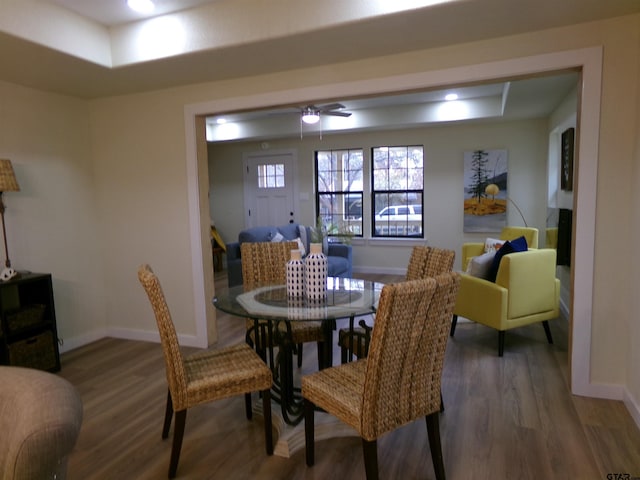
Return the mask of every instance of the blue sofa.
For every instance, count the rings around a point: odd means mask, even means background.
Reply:
[[[296,223],[293,223],[277,227],[273,226],[255,227],[244,230],[239,233],[238,242],[229,243],[226,245],[228,280],[229,287],[243,284],[240,245],[246,242],[268,242],[280,234],[284,240],[294,240],[300,237],[305,243],[305,250],[308,254],[311,235],[311,227],[300,225]],[[325,254],[328,260],[328,275],[336,277],[352,277],[352,249],[351,245],[330,242],[326,246]],[[306,230],[301,236],[301,228]]]

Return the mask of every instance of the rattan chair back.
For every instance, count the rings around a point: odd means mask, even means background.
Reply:
[[[407,269],[405,280],[410,281],[424,278],[424,272],[429,252],[429,247],[425,246],[414,246],[412,250]]]
[[[455,251],[452,250],[426,246],[414,246],[411,255],[407,269],[406,280],[409,281],[423,278],[434,277],[443,273],[452,271],[455,258]]]
[[[448,272],[452,271],[455,258],[455,251],[441,248],[425,246],[414,246],[410,258],[407,269],[405,280],[408,281],[433,277]],[[370,343],[370,335],[372,327],[361,321],[360,324],[361,328],[340,329],[338,342],[342,350],[342,362],[344,363],[351,360],[354,355],[359,358],[363,358],[367,356]]]
[[[255,288],[267,284],[286,284],[286,265],[291,257],[291,250],[299,248],[296,242],[246,242],[241,244],[242,271],[244,288],[247,289]]]
[[[453,271],[436,277],[397,283],[383,288],[376,317],[376,325],[373,329],[365,376],[360,433],[365,440],[373,440],[390,431],[414,420],[440,410],[441,378],[448,332],[459,285],[459,275]]]
[[[176,332],[166,300],[159,281],[149,265],[145,264],[139,267],[138,276],[140,282],[143,286],[151,303],[159,331],[165,362],[167,380],[173,403],[174,409],[179,410],[185,409],[188,403],[187,394],[187,378],[183,355],[181,353]]]
[[[455,250],[444,249],[435,247],[429,247],[429,253],[426,261],[424,273],[425,277],[435,277],[452,271],[455,259]]]

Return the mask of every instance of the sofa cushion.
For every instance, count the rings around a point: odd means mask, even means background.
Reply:
[[[277,231],[281,234],[288,240],[294,240],[299,237],[298,224],[294,223],[290,223],[292,224],[288,224],[281,226],[277,227]]]
[[[239,244],[250,242],[267,242],[274,238],[278,231],[276,227],[265,226],[263,227],[254,227],[244,230],[239,233],[238,240]]]
[[[327,257],[328,263],[328,276],[334,277],[343,275],[349,272],[349,267],[350,267],[348,259],[344,257],[330,256]]]

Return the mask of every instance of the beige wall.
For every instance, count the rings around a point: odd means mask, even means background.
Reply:
[[[21,191],[5,193],[7,238],[10,257],[14,268],[52,274],[59,334],[67,348],[105,335],[107,325],[105,285],[103,263],[105,259],[101,233],[103,224],[98,221],[101,215],[97,208],[95,190],[96,182],[91,154],[90,129],[88,119],[88,104],[84,101],[60,95],[54,95],[6,83],[0,82],[0,158],[11,158]],[[1,255],[4,264],[4,250]]]
[[[600,162],[598,169],[596,241],[593,313],[591,376],[595,382],[625,384],[628,373],[627,368],[638,371],[637,364],[630,363],[630,351],[620,347],[622,340],[630,335],[628,317],[632,311],[629,307],[636,292],[631,280],[632,271],[639,266],[627,260],[633,255],[630,241],[619,249],[610,246],[620,244],[620,239],[632,239],[632,222],[638,222],[637,214],[629,217],[623,213],[626,209],[623,205],[631,205],[633,167],[639,160],[636,148],[636,139],[640,128],[636,98],[639,94],[640,80],[638,73],[640,57],[640,16],[635,16],[615,22],[605,22],[602,32],[605,40],[603,71],[603,99],[601,106]]]
[[[487,123],[476,125],[453,124],[427,128],[323,136],[321,141],[317,135],[308,135],[301,139],[268,141],[269,151],[288,150],[293,149],[297,154],[297,181],[300,194],[308,196],[308,200],[296,199],[296,220],[307,225],[315,224],[314,177],[314,151],[321,149],[363,148],[365,158],[365,173],[370,171],[370,148],[381,145],[424,145],[425,182],[424,187],[425,222],[425,239],[430,245],[453,249],[459,252],[464,241],[483,241],[488,234],[464,234],[463,229],[463,156],[465,151],[480,149],[508,149],[509,189],[510,195],[521,208],[529,224],[544,231],[546,216],[546,180],[547,126],[546,119],[525,121]],[[210,201],[212,218],[227,242],[236,241],[240,230],[244,228],[243,205],[243,154],[261,151],[261,142],[212,143],[209,148],[211,179]],[[414,241],[387,241],[378,239],[370,240],[367,233],[364,239],[353,239],[354,271],[373,272],[403,273]],[[509,224],[522,225],[522,220],[512,207],[509,211]],[[364,212],[371,211],[369,197],[365,191]],[[370,224],[365,223],[365,232],[370,232]],[[460,259],[456,258],[456,267],[460,268]]]
[[[627,340],[624,345],[628,351],[628,357],[626,362],[629,367],[625,381],[629,393],[627,403],[635,402],[635,408],[630,408],[631,412],[635,414],[636,423],[640,425],[640,368],[636,368],[640,363],[640,322],[640,297],[637,293],[637,287],[640,283],[640,262],[636,259],[631,262],[632,270],[630,284],[634,286],[634,290],[630,296],[630,302],[626,307],[625,322],[628,329]],[[640,238],[640,222],[638,214],[640,210],[640,135],[636,135],[633,159],[633,174],[631,178],[632,190],[632,199],[626,220],[630,225],[631,230],[629,239]],[[637,89],[635,93],[636,107],[635,114],[636,118],[635,129],[637,133],[640,123],[640,93]],[[638,64],[636,74],[640,75],[640,66]]]
[[[639,266],[629,239],[638,232],[637,199],[631,193],[637,186],[639,103],[640,15],[492,40],[330,66],[86,102],[0,84],[1,104],[9,106],[10,116],[3,107],[0,154],[14,159],[24,192],[7,194],[11,251],[16,267],[53,272],[60,331],[71,341],[82,341],[102,331],[125,336],[151,338],[156,334],[151,312],[134,275],[139,262],[149,261],[161,276],[179,332],[188,338],[197,332],[192,320],[194,291],[192,278],[185,145],[184,105],[315,86],[318,100],[324,98],[322,85],[458,67],[593,46],[603,46],[602,107],[598,173],[592,347],[590,380],[598,384],[623,385],[637,406],[640,395],[637,346],[640,342],[634,279]]]
[[[188,344],[195,333],[192,278],[190,274],[191,256],[189,233],[185,156],[185,139],[182,97],[170,92],[164,92],[99,100],[91,103],[92,144],[95,173],[98,180],[96,189],[100,220],[103,225],[101,246],[105,257],[105,282],[107,286],[106,310],[111,334],[138,338],[157,338],[154,319],[146,298],[137,280],[136,272],[139,264],[148,262],[160,278],[178,330]]]

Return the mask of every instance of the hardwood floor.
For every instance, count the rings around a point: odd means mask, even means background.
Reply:
[[[607,479],[607,473],[624,473],[640,477],[640,433],[622,402],[577,397],[568,393],[567,330],[564,320],[550,322],[555,344],[548,345],[541,325],[533,325],[507,333],[504,358],[497,357],[497,332],[473,323],[459,323],[455,337],[448,343],[443,379],[445,410],[441,415],[440,425],[446,472],[448,480],[515,479]],[[61,375],[77,386],[84,403],[84,422],[76,447],[69,460],[69,480],[111,479],[159,479],[167,477],[171,441],[160,438],[167,389],[161,348],[158,344],[106,338],[63,355]],[[242,396],[189,410],[177,479],[278,479],[365,478],[360,439],[342,438],[316,442],[316,466],[306,468],[303,449],[288,458],[265,456],[262,418],[246,421]],[[378,443],[380,479],[417,479],[434,478],[424,421],[417,421],[381,438]],[[244,341],[244,320],[219,314],[220,345]],[[314,345],[306,345],[301,374],[312,371],[317,361]],[[226,285],[225,273],[216,276],[216,284]],[[399,277],[375,277],[381,281],[393,281]],[[334,364],[339,362],[339,352],[336,347]]]

